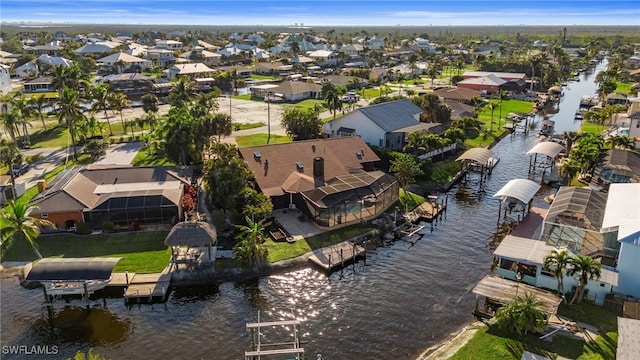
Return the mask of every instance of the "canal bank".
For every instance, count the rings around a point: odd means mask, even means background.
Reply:
[[[456,333],[471,321],[474,296],[470,292],[474,285],[490,271],[492,251],[489,245],[498,210],[498,200],[490,197],[513,178],[527,178],[529,156],[525,154],[539,141],[532,131],[528,136],[505,137],[491,149],[501,160],[481,189],[471,183],[454,185],[451,190],[445,219],[431,233],[428,226],[422,231],[420,240],[413,243],[402,241],[389,242],[367,254],[367,263],[360,262],[329,275],[309,267],[244,281],[176,288],[169,296],[166,306],[126,307],[121,299],[108,299],[106,307],[96,305],[88,313],[85,307],[72,304],[56,310],[52,324],[43,312],[41,291],[23,289],[14,278],[1,278],[2,324],[1,340],[3,345],[57,345],[62,358],[72,357],[76,350],[91,348],[108,359],[132,359],[131,348],[151,359],[178,358],[186,347],[189,358],[240,359],[251,344],[244,324],[256,321],[257,310],[265,320],[300,319],[307,358],[344,359],[372,358],[389,359],[416,359],[425,349],[438,344],[449,334]],[[554,116],[557,128],[574,126],[573,109],[569,109],[572,117],[564,119]],[[555,191],[544,186],[534,201],[534,206],[545,207],[543,197]],[[564,98],[576,96],[576,100],[590,92],[565,90]]]

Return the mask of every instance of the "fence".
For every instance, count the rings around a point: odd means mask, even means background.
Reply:
[[[456,144],[451,144],[439,149],[433,150],[426,153],[417,157],[420,159],[429,159],[441,154],[455,150],[458,146],[457,142]]]

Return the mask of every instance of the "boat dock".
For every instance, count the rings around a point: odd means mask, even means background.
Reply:
[[[414,211],[415,213],[416,220],[423,220],[427,222],[432,222],[433,220],[438,218],[443,211],[446,211],[446,204],[442,203],[438,203],[434,201],[427,201],[418,206]]]
[[[164,301],[169,290],[171,279],[171,273],[163,272],[164,273],[146,274],[136,274],[132,277],[130,277],[130,281],[124,295],[125,304],[136,303],[151,303],[155,301]]]
[[[251,342],[251,350],[245,352],[245,360],[257,360],[274,355],[289,355],[291,359],[300,360],[304,358],[305,350],[301,345],[301,335],[299,327],[302,323],[298,320],[288,320],[265,322],[260,322],[260,313],[258,313],[258,323],[246,323],[246,330],[250,332]],[[263,331],[267,328],[283,327],[288,329],[292,329],[292,341],[288,341],[277,343],[266,343],[262,341]]]
[[[340,243],[319,249],[313,251],[313,255],[310,256],[309,260],[316,265],[328,272],[331,272],[335,269],[344,267],[345,263],[352,261],[361,256],[366,256],[366,252],[364,247],[348,240]]]

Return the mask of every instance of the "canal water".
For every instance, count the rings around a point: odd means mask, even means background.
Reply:
[[[302,321],[302,340],[308,359],[316,359],[317,354],[322,354],[323,359],[413,359],[426,348],[439,342],[471,320],[475,297],[469,292],[480,279],[490,272],[492,253],[489,244],[496,225],[499,202],[491,197],[512,178],[527,178],[529,157],[525,154],[538,140],[536,130],[526,135],[507,136],[492,149],[501,160],[482,188],[470,182],[453,188],[449,193],[447,217],[432,232],[426,227],[422,238],[413,244],[405,241],[391,242],[368,253],[366,264],[359,262],[329,276],[311,269],[290,272],[240,283],[229,282],[218,285],[175,290],[165,304],[126,307],[121,299],[109,299],[106,308],[95,302],[89,312],[77,302],[66,307],[57,306],[51,322],[42,305],[42,291],[22,289],[15,278],[1,278],[1,345],[57,346],[58,355],[40,358],[67,358],[77,350],[91,348],[110,359],[241,359],[250,346],[250,339],[245,330],[245,323],[256,321],[259,310],[264,321],[296,318]],[[596,71],[565,89],[559,113],[551,116],[558,132],[578,129],[573,117],[581,95],[593,95],[595,73],[607,65],[602,62]],[[263,331],[265,342],[290,341],[285,329]],[[541,199],[554,190],[543,186],[533,206],[547,207]],[[2,359],[24,358],[37,359],[35,355],[8,355],[3,349]]]

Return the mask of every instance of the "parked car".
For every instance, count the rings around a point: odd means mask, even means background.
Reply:
[[[344,102],[357,102],[360,98],[360,96],[354,92],[347,92],[346,94],[341,97],[341,101]]]
[[[28,163],[24,163],[20,165],[13,165],[12,170],[6,172],[8,173],[5,174],[10,175],[12,171],[14,175],[15,176],[19,176],[24,174],[30,169],[30,165]]]

